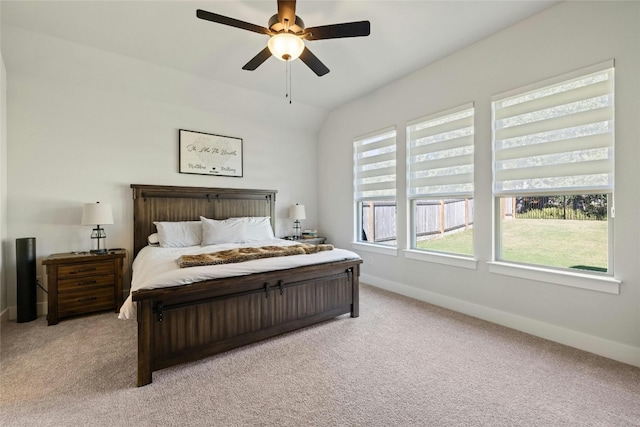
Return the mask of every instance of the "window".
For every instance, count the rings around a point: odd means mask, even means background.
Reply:
[[[416,120],[407,125],[408,186],[410,209],[410,246],[413,249],[442,252],[473,256],[473,203],[474,141],[474,108],[472,103],[463,106]]]
[[[389,128],[376,133],[358,138],[354,142],[354,162],[356,217],[356,241],[396,247],[396,223],[396,128]]]
[[[499,97],[493,101],[494,187],[496,226],[496,260],[529,264],[558,268],[612,273],[612,219],[614,180],[614,71],[612,61],[541,84],[536,87]]]

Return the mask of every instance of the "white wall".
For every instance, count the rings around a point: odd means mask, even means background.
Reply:
[[[80,226],[82,203],[99,201],[112,203],[115,225],[105,225],[108,246],[132,249],[133,225],[130,184],[150,184],[273,189],[278,190],[276,236],[290,235],[292,223],[288,218],[288,206],[299,201],[307,206],[306,226],[316,226],[317,208],[316,163],[300,159],[312,159],[315,154],[316,130],[326,112],[302,105],[289,106],[285,99],[274,98],[219,84],[117,55],[18,29],[5,27],[3,53],[7,62],[8,154],[8,225],[7,242],[23,237],[36,237],[38,276],[43,275],[41,259],[53,253],[90,249],[91,226]],[[187,129],[243,138],[244,177],[240,178],[178,174],[178,129]],[[15,308],[15,242],[8,247],[7,305]],[[47,301],[43,292],[38,300]]]
[[[428,66],[417,72],[331,112],[321,129],[318,143],[320,228],[329,231],[329,239],[342,247],[350,247],[353,239],[353,205],[352,142],[354,137],[392,125],[398,128],[398,197],[401,202],[405,193],[405,127],[407,121],[469,102],[475,102],[475,245],[478,264],[475,270],[409,259],[399,250],[397,256],[357,250],[364,258],[363,278],[366,282],[640,366],[640,236],[638,222],[640,187],[640,172],[637,163],[640,158],[640,78],[640,2],[564,2],[556,6]],[[619,295],[598,292],[490,273],[487,264],[492,258],[492,234],[491,99],[492,95],[607,60],[616,59],[616,212],[614,237],[616,278],[622,280]],[[406,247],[407,205],[398,203],[399,249]]]
[[[7,116],[6,111],[6,71],[4,61],[0,53],[0,154],[0,318],[4,318],[3,314],[7,311],[7,275],[6,248],[10,245],[7,236],[7,179],[6,175],[7,167],[7,154],[6,121]]]

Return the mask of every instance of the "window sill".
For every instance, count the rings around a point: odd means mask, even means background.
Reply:
[[[397,256],[397,248],[393,247],[386,246],[373,244],[370,243],[352,242],[352,248],[365,251],[370,252],[386,255]]]
[[[619,294],[619,286],[621,281],[609,276],[601,276],[574,272],[553,270],[540,267],[527,266],[502,262],[494,262],[488,262],[490,272],[493,273],[533,280],[567,286],[585,289],[612,294]]]
[[[406,258],[416,260],[436,263],[475,270],[477,267],[477,260],[473,258],[451,254],[428,252],[417,250],[405,250],[404,254]]]

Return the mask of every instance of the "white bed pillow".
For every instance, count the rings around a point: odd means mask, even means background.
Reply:
[[[183,221],[181,222],[154,222],[157,229],[160,247],[187,247],[200,245],[202,241],[202,225],[201,221]]]
[[[216,220],[203,217],[200,217],[202,225],[202,246],[227,243],[242,243],[246,241],[245,234],[245,222],[240,218],[231,218],[224,220]]]
[[[274,233],[271,224],[271,217],[244,217],[245,225],[245,238],[247,242],[269,240],[274,238]]]
[[[152,246],[159,246],[159,240],[158,233],[152,233],[152,234],[148,236],[148,244]]]

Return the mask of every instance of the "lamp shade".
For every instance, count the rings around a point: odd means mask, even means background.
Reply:
[[[95,202],[97,203],[88,203],[84,204],[83,210],[82,221],[82,225],[97,225],[114,224],[111,204],[105,203]]]
[[[271,53],[277,58],[284,61],[294,60],[294,59],[298,58],[304,49],[305,45],[301,38],[291,33],[280,33],[271,37],[268,42],[268,47]]]
[[[305,205],[296,204],[291,206],[289,212],[289,218],[293,220],[297,220],[306,219]]]

